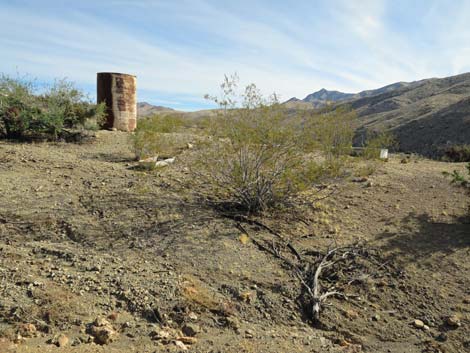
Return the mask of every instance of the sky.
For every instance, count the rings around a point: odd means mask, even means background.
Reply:
[[[399,81],[410,81],[433,77],[443,77],[470,71],[470,0],[298,0],[294,1],[262,0],[62,0],[0,0],[0,72],[9,76],[25,75],[45,84],[59,78],[67,78],[96,99],[96,72],[121,72],[137,75],[138,100],[182,110],[196,110],[210,108],[214,105],[203,98],[205,94],[216,95],[225,74],[238,73],[241,86],[254,82],[265,95],[275,92],[284,100],[294,97],[302,98],[322,88],[351,92],[376,88]]]

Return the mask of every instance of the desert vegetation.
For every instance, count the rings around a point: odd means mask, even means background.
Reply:
[[[211,199],[224,204],[231,204],[249,213],[258,213],[271,208],[281,208],[293,203],[297,195],[329,177],[337,176],[351,147],[353,132],[354,113],[344,110],[330,110],[319,113],[314,116],[290,116],[274,94],[267,98],[263,96],[254,84],[248,85],[241,94],[237,92],[238,82],[236,76],[226,77],[221,86],[221,95],[217,97],[208,97],[219,104],[219,114],[211,119],[209,133],[212,143],[206,145],[196,169],[205,186],[210,185],[209,191]]]
[[[443,159],[448,161],[455,162],[470,162],[470,145],[466,144],[462,144],[464,145],[453,145],[448,147],[444,149],[444,154]]]
[[[353,157],[351,148],[358,123],[357,113],[344,104],[294,112],[281,103],[275,95],[264,97],[254,84],[240,88],[236,77],[225,77],[218,97],[209,97],[219,108],[204,117],[164,110],[139,120],[136,132],[95,131],[96,138],[85,144],[55,143],[67,131],[96,128],[100,110],[65,81],[47,90],[19,90],[17,101],[2,98],[2,138],[0,142],[0,296],[0,350],[60,349],[67,351],[69,345],[78,352],[104,350],[125,351],[132,347],[139,351],[221,350],[225,352],[406,351],[413,342],[413,352],[463,351],[467,348],[468,303],[468,225],[459,220],[467,212],[469,177],[463,163],[446,163],[392,153],[387,163],[379,159],[379,149],[394,147],[394,138],[386,132],[370,133],[361,149],[364,153]],[[16,122],[42,119],[53,110],[48,100],[56,101],[62,122],[53,129],[31,123],[18,137],[7,134],[4,118],[11,123],[5,104],[19,107]],[[170,157],[174,161],[161,168],[139,169],[142,161],[153,165]],[[16,143],[42,135],[53,143]],[[442,169],[454,182],[458,189],[442,178]],[[438,289],[428,283],[432,277],[441,284]]]
[[[183,128],[184,122],[182,118],[179,115],[157,114],[140,120],[136,130],[130,136],[131,144],[137,160],[139,160],[151,157],[166,156],[173,156],[177,151],[178,144],[176,140],[175,134]]]
[[[0,79],[0,134],[9,139],[26,140],[39,139],[54,140],[80,136],[77,132],[73,133],[70,129],[97,129],[104,116],[105,108],[103,104],[98,105],[90,103],[86,96],[70,82],[64,79],[55,81],[53,85],[42,90],[37,87],[34,82],[25,78],[13,78],[2,75]]]

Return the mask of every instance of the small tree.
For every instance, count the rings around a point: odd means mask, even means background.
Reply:
[[[210,130],[214,143],[206,149],[204,156],[197,169],[198,176],[203,178],[205,185],[209,185],[211,196],[220,201],[237,205],[244,210],[250,212],[260,212],[270,208],[286,204],[302,191],[310,187],[326,173],[325,165],[321,160],[313,158],[311,152],[322,149],[329,163],[341,157],[344,146],[352,146],[352,129],[346,128],[347,124],[335,130],[334,126],[341,126],[335,118],[342,119],[346,113],[342,111],[330,111],[324,114],[319,114],[316,122],[303,118],[290,116],[275,94],[265,99],[254,84],[248,85],[242,94],[237,94],[238,77],[226,77],[221,86],[221,97],[208,97],[220,105],[219,114],[212,119]],[[320,131],[330,131],[329,141]]]

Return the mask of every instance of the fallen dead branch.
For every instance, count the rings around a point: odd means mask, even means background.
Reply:
[[[314,322],[319,321],[320,313],[327,298],[334,296],[340,296],[347,299],[348,297],[346,294],[336,289],[334,285],[324,291],[320,282],[322,273],[327,269],[332,267],[340,263],[344,263],[348,260],[352,260],[349,266],[354,266],[354,258],[361,255],[363,248],[358,246],[348,246],[350,247],[335,248],[330,250],[323,256],[320,259],[314,267],[314,271],[306,271],[304,272],[297,268],[296,274],[306,291],[310,299],[311,309],[311,318]]]
[[[316,250],[310,251],[301,255],[291,243],[285,241],[284,237],[258,221],[253,220],[240,216],[230,217],[239,221],[235,226],[243,233],[249,235],[248,230],[240,223],[243,222],[269,231],[284,241],[274,242],[261,241],[251,236],[252,242],[261,250],[281,260],[293,273],[299,280],[303,289],[300,298],[308,309],[310,318],[314,323],[319,322],[321,313],[328,298],[336,296],[347,300],[358,296],[345,293],[344,287],[356,283],[358,278],[371,278],[377,276],[380,271],[388,272],[389,263],[380,261],[380,257],[371,249],[359,244],[342,247],[336,247],[329,249],[324,253]],[[295,256],[295,260],[282,254],[282,246]]]

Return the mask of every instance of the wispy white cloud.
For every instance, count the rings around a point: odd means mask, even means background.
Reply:
[[[68,2],[60,8],[57,1],[46,0],[39,3],[31,2],[27,5],[0,4],[0,21],[2,56],[1,70],[10,73],[19,70],[46,80],[66,76],[87,87],[94,85],[96,71],[119,71],[137,74],[139,87],[148,99],[154,93],[154,101],[167,102],[177,107],[177,101],[188,107],[203,107],[202,94],[214,93],[223,74],[237,71],[244,82],[256,82],[265,93],[276,91],[285,99],[295,96],[302,97],[322,87],[352,92],[372,88],[402,80],[414,80],[430,76],[454,74],[470,69],[470,1],[461,0],[446,8],[444,1],[418,2],[411,5],[406,1],[376,0],[352,1],[342,0],[297,2],[291,6],[285,3],[241,0],[237,3],[211,0],[138,0],[132,1],[120,0]],[[407,16],[418,18],[411,26]]]

